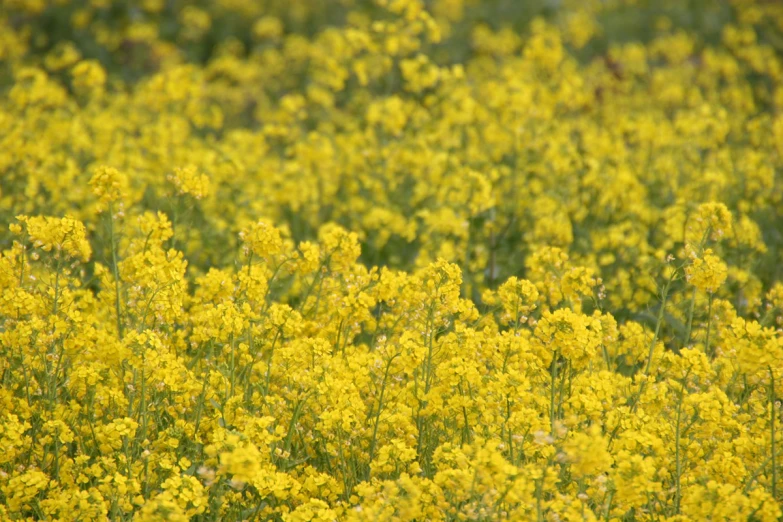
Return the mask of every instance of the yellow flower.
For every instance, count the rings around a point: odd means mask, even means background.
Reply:
[[[259,451],[254,445],[241,441],[237,436],[230,436],[227,441],[233,448],[220,454],[220,468],[218,473],[227,475],[239,483],[253,483],[261,473],[261,464],[263,460]]]
[[[305,503],[297,507],[290,513],[285,514],[283,517],[284,522],[331,522],[338,519],[337,511],[329,506],[329,504],[320,499],[312,498]]]
[[[584,368],[596,354],[601,342],[601,324],[597,319],[573,312],[569,309],[560,309],[553,312],[545,312],[535,329],[535,336],[546,349],[543,356],[545,364],[549,364],[555,352],[559,353],[568,360],[576,368]]]
[[[283,24],[278,18],[271,16],[265,16],[260,18],[254,23],[252,31],[254,37],[260,40],[277,40],[283,35]]]
[[[97,96],[102,93],[106,83],[107,75],[104,69],[98,61],[94,60],[83,60],[74,65],[71,71],[73,85],[76,90],[81,93],[92,96]]]
[[[143,503],[139,510],[133,518],[133,522],[157,522],[163,520],[175,522],[185,522],[191,519],[176,502],[176,501],[168,495],[159,495],[154,498]]]
[[[539,296],[538,290],[532,283],[526,280],[520,280],[515,277],[511,277],[497,289],[497,294],[505,315],[501,318],[504,323],[523,322],[527,321],[527,317],[536,307],[536,302]]]
[[[187,194],[198,200],[202,199],[210,195],[211,191],[211,184],[208,176],[198,173],[196,167],[192,165],[174,169],[174,173],[169,176],[169,180],[174,184],[178,194]]]
[[[93,192],[98,197],[99,203],[98,209],[100,213],[116,201],[121,201],[121,198],[127,194],[129,187],[129,181],[127,176],[116,169],[112,167],[104,166],[99,166],[96,170],[89,182]]]
[[[31,469],[22,473],[12,475],[8,481],[0,487],[5,497],[8,509],[13,513],[19,513],[27,510],[31,508],[31,501],[42,491],[47,488],[50,482],[49,477],[44,473],[35,469]]]
[[[92,250],[86,236],[86,230],[82,222],[67,216],[62,218],[37,216],[36,217],[23,216],[17,216],[18,221],[24,225],[27,233],[32,241],[32,245],[47,252],[54,251],[58,257],[62,253],[70,257],[86,261],[90,258]]]
[[[66,68],[79,61],[81,54],[78,48],[71,42],[61,42],[47,54],[44,60],[47,69],[51,71],[56,71]]]
[[[328,223],[321,227],[318,232],[318,237],[322,255],[328,262],[330,267],[336,271],[340,271],[347,270],[357,259],[361,253],[358,236],[355,232],[350,232],[339,226],[333,223]]]
[[[778,520],[783,486],[778,448],[783,380],[783,284],[779,283],[783,202],[783,66],[775,47],[783,32],[781,2],[738,0],[722,11],[708,38],[699,27],[678,27],[678,2],[659,2],[653,19],[636,16],[639,2],[551,2],[546,17],[529,18],[522,2],[481,2],[477,0],[221,0],[217,2],[0,0],[0,215],[10,222],[0,245],[0,520],[434,520]],[[640,38],[625,44],[616,29],[635,16]]]
[[[686,241],[690,243],[695,248],[703,241],[708,239],[714,241],[718,241],[730,234],[732,230],[732,216],[725,204],[715,202],[700,204],[693,216],[689,216],[688,225],[686,231]]]
[[[281,253],[284,245],[283,236],[280,230],[266,220],[260,220],[246,227],[240,232],[239,237],[243,244],[247,255],[253,254],[264,259],[275,257]]]
[[[686,280],[696,288],[706,293],[713,294],[725,281],[728,273],[726,265],[718,256],[714,255],[711,249],[706,249],[702,255],[693,259],[692,263],[685,267]]]
[[[602,435],[599,426],[593,425],[583,433],[577,432],[570,436],[563,444],[563,448],[572,473],[579,478],[591,475],[598,475],[608,471],[614,462],[607,448],[608,440]]]

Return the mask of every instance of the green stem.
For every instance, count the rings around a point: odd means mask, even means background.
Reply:
[[[369,461],[371,465],[374,458],[376,443],[377,445],[377,435],[380,417],[383,407],[383,402],[386,385],[392,362],[393,362],[395,358],[402,354],[398,353],[390,358],[386,366],[385,372],[379,396],[379,401],[378,410],[375,416],[373,431],[369,452]]]
[[[234,397],[236,379],[235,370],[235,356],[236,348],[233,334],[231,334],[231,347],[230,370],[230,391],[229,398]]]
[[[26,247],[23,246],[19,257],[20,259],[20,264],[19,287],[23,288],[24,277],[25,267],[25,253]]]
[[[614,494],[614,489],[610,490],[608,496],[608,500],[606,504],[605,519],[606,522],[610,522],[611,508],[612,502]]]
[[[657,319],[653,338],[651,341],[648,352],[648,356],[645,368],[645,374],[649,374],[650,369],[654,352],[654,349],[659,337],[665,311],[666,301],[667,303],[668,294],[673,278],[670,278],[667,282],[662,292],[662,300]]]
[[[271,368],[275,345],[278,338],[282,334],[282,329],[278,329],[273,339],[268,360],[267,369],[265,377],[265,381],[263,397],[265,401],[271,385]]]
[[[204,376],[202,384],[202,389],[199,398],[197,409],[196,417],[194,425],[194,440],[198,440],[198,433],[205,397],[206,388],[208,380],[209,374],[209,369],[208,364],[204,371]]]
[[[48,390],[48,405],[49,411],[54,412],[56,408],[57,396],[57,377],[62,359],[62,348],[58,354],[57,345],[59,341],[55,340],[48,352],[45,363],[47,372]],[[56,266],[56,273],[54,287],[54,294],[52,314],[55,325],[58,312],[58,308],[60,296],[60,280],[62,269],[62,264],[60,259],[58,258]],[[58,456],[55,452],[54,458],[56,470],[59,474],[59,467]],[[52,326],[52,333],[55,333],[56,327]],[[50,361],[54,359],[54,364]],[[60,343],[62,347],[62,339]]]
[[[680,512],[681,492],[681,481],[682,465],[680,451],[681,425],[682,403],[684,390],[684,384],[681,384],[683,388],[680,389],[678,398],[676,424],[675,445],[676,474],[675,479],[676,486],[675,501],[675,513],[677,516]]]
[[[56,265],[56,273],[54,287],[54,292],[53,305],[52,316],[56,317],[58,310],[58,305],[60,294],[60,288],[59,281],[61,273],[61,263],[59,258]]]
[[[771,456],[765,459],[756,469],[751,475],[749,479],[746,482],[743,492],[746,494],[750,491],[757,478],[764,470],[771,460]]]
[[[121,318],[120,295],[120,283],[118,269],[118,262],[117,247],[115,237],[113,210],[113,204],[109,202],[109,221],[110,243],[112,259],[112,268],[115,287],[115,307],[117,330],[119,339],[123,339],[123,327]]]
[[[710,292],[708,300],[708,310],[707,327],[705,343],[705,353],[711,358],[710,346],[711,328],[712,312],[713,298],[713,294]]]
[[[551,365],[551,375],[550,398],[550,412],[551,434],[553,438],[555,435],[555,425],[556,419],[555,400],[556,390],[557,368],[557,360],[559,356],[559,350],[555,350]]]
[[[548,463],[543,469],[542,476],[536,490],[536,503],[537,519],[539,522],[544,520],[543,514],[542,501],[543,492],[546,475],[548,468]]]
[[[775,403],[776,399],[775,386],[775,379],[773,371],[771,367],[769,367],[770,375],[770,419],[771,441],[772,489],[772,495],[774,500],[777,501],[777,484],[776,450],[775,433],[775,420],[776,416],[775,411]]]
[[[654,349],[659,337],[664,315],[668,295],[674,276],[673,274],[666,283],[662,291],[662,300],[657,319],[654,334],[649,347],[647,359],[644,372],[645,378],[641,383],[638,391],[633,401],[631,409],[635,412],[636,408],[645,388],[646,378],[649,374],[652,362],[654,351]]]
[[[691,294],[690,301],[685,341],[683,348],[687,348],[690,343],[692,331],[692,325],[695,305],[696,289],[694,286]]]

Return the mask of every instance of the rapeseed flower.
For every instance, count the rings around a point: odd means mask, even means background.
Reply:
[[[450,0],[143,2],[5,1],[0,19],[0,217],[8,226],[0,235],[0,520],[326,520],[776,520],[783,516],[780,445],[783,368],[783,287],[781,276],[783,201],[783,64],[777,48],[783,34],[783,10],[777,1],[748,0],[725,3],[621,2]]]

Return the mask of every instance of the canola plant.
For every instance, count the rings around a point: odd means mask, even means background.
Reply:
[[[455,521],[459,520],[774,521],[783,516],[783,113],[783,3],[767,1],[317,0],[1,0],[0,16],[0,520],[111,521]]]

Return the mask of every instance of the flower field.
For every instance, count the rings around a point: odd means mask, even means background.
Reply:
[[[0,0],[0,520],[225,521],[779,521],[783,514],[783,3],[769,0],[328,0]]]

